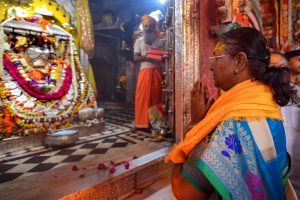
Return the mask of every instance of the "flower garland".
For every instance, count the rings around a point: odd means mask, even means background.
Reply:
[[[19,83],[20,87],[24,90],[30,95],[34,97],[42,100],[46,100],[61,99],[68,91],[72,82],[72,71],[69,65],[68,66],[67,65],[65,78],[62,85],[58,91],[56,92],[51,93],[47,93],[44,91],[36,87],[30,82],[25,80],[25,79],[14,65],[10,60],[7,54],[3,56],[3,61],[4,65],[7,70],[15,80]]]
[[[96,100],[95,96],[91,101],[91,102],[82,106],[81,108],[92,107],[96,101]]]
[[[5,133],[6,137],[10,136],[10,133],[16,131],[17,129],[16,123],[15,125],[13,118],[14,120],[15,116],[12,116],[8,109],[9,108],[3,108],[0,114],[0,126],[1,128],[0,133]]]
[[[43,30],[47,30],[51,25],[51,23],[47,20],[43,18],[33,17],[26,17],[24,18],[20,17],[16,17],[17,20],[21,21],[25,21],[33,23],[35,23],[41,26]]]
[[[73,76],[72,77],[72,85],[70,89],[66,95],[67,96],[69,91],[73,98],[68,100],[71,101],[70,105],[60,113],[55,116],[56,117],[50,116],[45,116],[41,113],[35,113],[26,109],[19,107],[23,105],[11,103],[11,108],[16,115],[24,119],[26,123],[46,122],[44,125],[48,127],[47,123],[51,121],[57,121],[62,122],[60,121],[69,118],[71,122],[73,117],[78,111],[78,110],[83,103],[87,92],[88,92],[86,86],[88,84],[81,82],[85,80],[84,74],[81,68],[80,69],[80,64],[76,53],[73,52],[74,45],[72,40],[69,40],[70,52],[70,64],[72,71]],[[44,102],[37,100],[34,104],[40,104],[49,108],[55,107],[57,103],[56,100]],[[63,64],[64,61],[58,58],[57,63]],[[61,128],[68,126],[62,124]],[[78,83],[80,80],[80,86]]]
[[[84,105],[84,102],[87,102],[88,100],[88,91],[89,93],[88,87],[89,87],[88,85],[85,77],[82,68],[80,68],[80,63],[78,59],[78,57],[73,57],[74,63],[76,67],[76,71],[80,72],[79,73],[79,75],[80,89],[77,85],[78,89],[78,90],[81,94],[78,100],[80,103],[75,110],[76,114]]]
[[[45,83],[47,87],[52,84],[48,81],[60,79],[58,84],[55,82],[55,91],[47,92],[38,88],[35,84],[33,79],[29,78],[27,73],[31,70],[30,65],[26,66],[20,66],[20,63],[15,62],[13,58],[10,54],[4,54],[3,50],[0,46],[0,60],[4,62],[0,62],[0,96],[1,100],[0,105],[0,137],[22,136],[23,135],[43,133],[47,132],[49,128],[55,129],[60,128],[67,128],[74,120],[75,115],[82,107],[91,106],[96,102],[94,96],[90,96],[91,91],[80,65],[77,52],[71,35],[69,40],[63,42],[67,43],[63,47],[61,59],[57,58],[54,62],[58,63],[58,66],[49,65],[50,72],[47,72],[49,76]],[[11,89],[3,84],[9,82],[13,79],[16,80],[24,96],[36,105],[33,108],[25,107],[24,103],[18,101],[16,96],[11,93]],[[37,109],[37,105],[50,109],[59,110],[55,116],[49,116],[41,110]],[[56,41],[59,44],[64,41],[57,41],[55,37],[44,35],[39,36],[46,42],[52,43]],[[4,42],[3,22],[0,27],[0,43]],[[36,23],[45,27],[50,25],[42,20]],[[2,82],[2,68],[6,79]],[[65,108],[62,110],[57,107],[62,104]],[[25,67],[24,73],[19,67]],[[70,64],[67,63],[63,60],[69,60]],[[38,81],[37,85],[43,84]],[[31,21],[27,19],[25,21]]]
[[[16,67],[20,70],[17,71],[19,71],[26,81],[30,81],[34,84],[37,85],[41,85],[45,88],[49,89],[50,90],[55,87],[56,83],[59,78],[60,74],[59,74],[61,70],[60,71],[61,66],[67,66],[67,63],[59,58],[54,60],[47,64],[47,66],[50,66],[50,70],[49,75],[45,75],[39,70],[37,70],[32,67],[28,65],[28,63],[25,58],[20,56],[21,55],[11,55],[11,53],[7,53],[11,61],[14,65]],[[28,75],[24,72],[26,72],[30,71],[28,69],[32,70]],[[45,79],[45,81],[42,80]],[[60,65],[57,64],[59,63]]]

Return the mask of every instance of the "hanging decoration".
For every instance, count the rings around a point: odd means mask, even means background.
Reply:
[[[88,0],[76,0],[77,15],[78,27],[78,32],[80,40],[80,46],[85,52],[87,54],[91,57],[93,53],[94,45],[94,41],[93,28],[91,16],[89,10]]]
[[[292,33],[291,20],[291,1],[289,0],[280,0],[280,15],[279,24],[280,28],[279,39],[279,46],[280,50],[288,51],[291,47],[292,38],[291,31]]]
[[[216,0],[217,7],[219,18],[220,24],[221,26],[217,29],[220,29],[219,32],[225,32],[230,30],[234,28],[243,27],[252,27],[257,29],[258,30],[262,31],[262,23],[261,14],[259,8],[259,4],[257,1],[249,0]]]
[[[292,27],[293,33],[293,44],[291,48],[292,49],[298,49],[300,45],[300,2],[295,0],[293,1],[292,2]]]

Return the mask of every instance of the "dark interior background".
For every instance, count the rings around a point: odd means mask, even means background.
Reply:
[[[115,102],[133,104],[134,91],[139,65],[132,62],[134,37],[133,36],[135,31],[139,25],[141,16],[148,14],[156,10],[161,10],[163,14],[165,10],[165,4],[161,4],[161,0],[90,0],[89,3],[94,26],[95,40],[95,48],[94,55],[91,61],[93,67],[98,93],[98,101],[103,102]],[[119,82],[120,75],[128,75],[127,88],[122,87]]]

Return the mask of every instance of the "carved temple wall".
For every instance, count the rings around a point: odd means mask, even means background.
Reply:
[[[175,114],[176,124],[175,133],[176,131],[177,141],[181,141],[190,124],[190,93],[193,83],[200,78],[200,79],[208,84],[210,93],[217,97],[219,94],[219,90],[215,88],[209,67],[208,58],[211,54],[215,44],[211,33],[219,33],[227,31],[236,26],[246,26],[253,27],[259,30],[264,34],[268,41],[271,49],[283,51],[299,48],[300,36],[300,3],[295,0],[217,0],[213,1],[205,0],[175,0],[175,100],[175,104],[176,110]]]

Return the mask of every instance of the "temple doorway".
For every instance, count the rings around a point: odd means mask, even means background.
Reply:
[[[172,51],[174,44],[172,29],[173,25],[172,20],[173,16],[172,11],[173,1],[169,0],[154,0],[150,1],[146,0],[137,1],[131,0],[130,1],[124,0],[111,1],[101,0],[102,1],[94,0],[89,1],[94,28],[95,45],[94,52],[91,62],[93,68],[98,95],[97,99],[100,106],[111,111],[118,107],[126,107],[129,115],[125,117],[131,118],[130,128],[133,127],[134,114],[135,94],[137,79],[141,64],[133,61],[133,47],[135,42],[142,34],[142,27],[140,22],[142,15],[149,15],[156,19],[160,31],[165,34],[166,44],[165,46],[166,56],[162,64],[163,80],[163,93],[162,106],[167,116],[167,122],[159,129],[163,134],[172,133],[174,117],[173,116],[173,75],[172,71],[173,65],[173,58]]]
[[[68,146],[53,148],[41,144],[42,135],[34,135],[27,137],[9,138],[1,141],[0,150],[0,191],[2,199],[56,199],[81,190],[84,184],[95,185],[109,179],[115,175],[112,169],[120,167],[126,173],[129,168],[124,168],[126,163],[130,163],[129,170],[135,167],[133,163],[144,164],[145,160],[141,157],[170,147],[173,140],[171,138],[160,141],[153,141],[150,134],[142,131],[131,132],[134,118],[134,90],[139,66],[132,61],[133,43],[140,33],[139,29],[141,16],[155,12],[158,17],[160,30],[164,32],[166,39],[166,52],[164,61],[162,65],[163,77],[163,107],[167,114],[167,123],[160,129],[165,133],[172,132],[174,106],[173,105],[173,77],[172,70],[174,66],[172,49],[174,42],[172,28],[173,21],[172,0],[163,1],[155,0],[151,1],[119,0],[94,0],[88,1],[94,23],[95,41],[95,50],[91,60],[98,94],[97,98],[99,107],[104,108],[104,116],[101,120],[101,125],[86,124],[83,132],[80,127],[72,127],[80,130],[85,135],[80,135],[77,141]],[[75,4],[83,1],[52,1],[37,1],[44,7],[52,8],[54,4],[76,9]],[[61,7],[57,7],[62,13],[66,12]],[[22,6],[26,6],[27,1],[23,1]],[[30,184],[31,190],[26,189]],[[79,55],[82,49],[78,49]],[[83,94],[82,90],[77,94]],[[158,155],[152,154],[152,158]],[[35,121],[31,121],[33,125]]]

